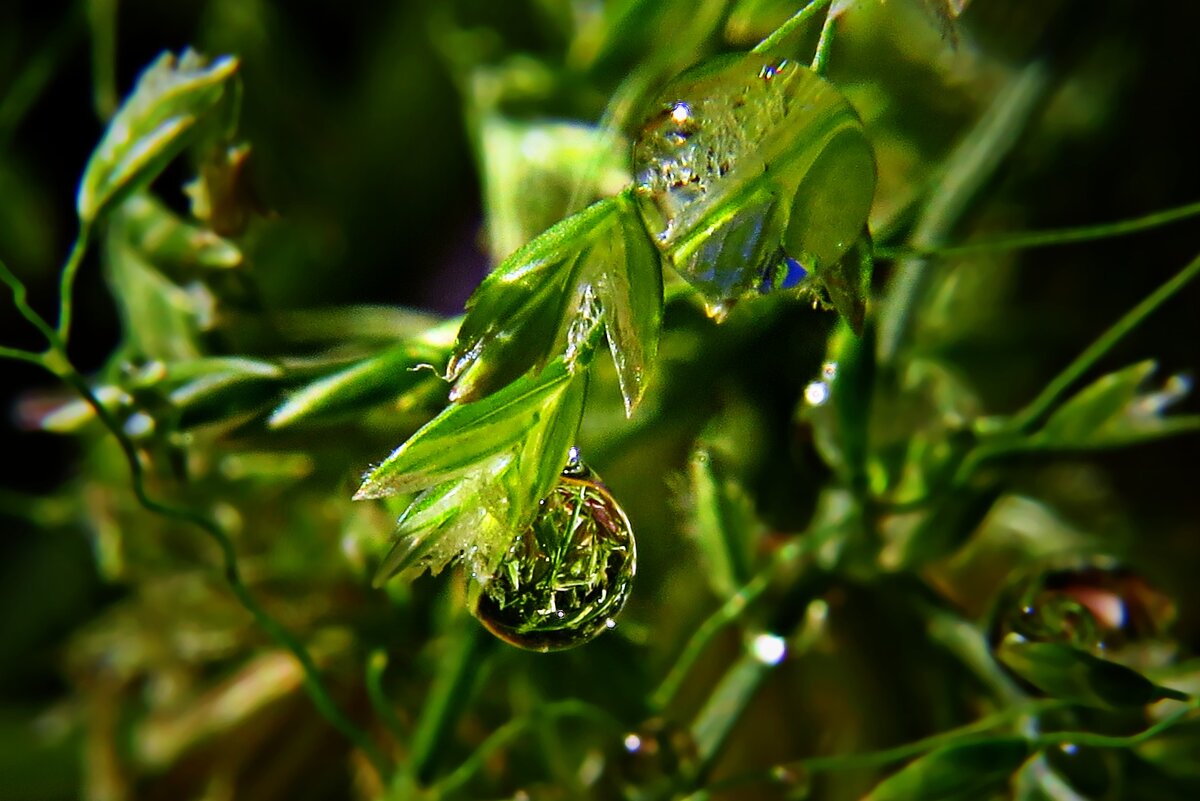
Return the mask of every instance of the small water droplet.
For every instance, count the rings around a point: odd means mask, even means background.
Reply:
[[[778,665],[786,657],[787,651],[786,641],[777,635],[766,633],[755,636],[751,643],[751,652],[760,663],[771,666]]]

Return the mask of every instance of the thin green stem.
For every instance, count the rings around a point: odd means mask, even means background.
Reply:
[[[0,260],[0,280],[9,287],[12,293],[14,305],[22,316],[46,338],[47,344],[54,346],[60,344],[55,330],[48,325],[42,316],[33,309],[28,302],[27,289],[25,285],[8,267],[4,262]],[[44,354],[39,360],[45,362]]]
[[[876,258],[884,260],[918,257],[937,257],[985,254],[1049,247],[1120,237],[1161,227],[1183,220],[1200,216],[1200,201],[1182,206],[1154,212],[1139,217],[1107,223],[1026,233],[977,242],[950,246],[913,246],[875,247],[874,254]]]
[[[937,179],[930,187],[924,207],[914,229],[911,240],[915,250],[937,246],[949,236],[981,189],[1012,150],[1051,87],[1051,69],[1047,59],[1038,59],[1023,67],[995,97],[988,109],[946,160]],[[927,290],[930,263],[922,258],[905,259],[896,266],[878,322],[877,354],[881,365],[893,364],[909,336],[915,316]]]
[[[61,273],[59,296],[59,316],[56,332],[64,348],[69,339],[73,310],[73,287],[76,277],[88,249],[91,233],[90,223],[82,221],[80,230]]]
[[[835,35],[835,27],[836,17],[832,12],[832,7],[826,15],[811,65],[811,69],[818,75],[826,75],[829,57]]]
[[[754,47],[752,52],[759,54],[768,53],[778,48],[800,28],[831,4],[832,0],[813,0],[811,2],[786,21],[767,37]]]
[[[117,0],[91,0],[86,3],[91,31],[93,90],[93,104],[96,112],[101,121],[107,121],[116,111],[119,101],[116,83]]]
[[[1097,734],[1089,732],[1053,732],[1040,735],[1033,739],[1034,746],[1040,749],[1058,745],[1071,744],[1099,748],[1132,748],[1147,741],[1178,724],[1200,708],[1200,700],[1194,700],[1164,718],[1157,723],[1136,734],[1127,736],[1114,736]]]
[[[432,777],[444,740],[450,733],[469,697],[468,686],[474,679],[479,668],[480,651],[485,644],[482,629],[472,620],[463,620],[449,649],[441,660],[426,702],[417,721],[406,768],[407,773],[420,784],[427,784]]]
[[[45,367],[45,360],[43,354],[5,346],[0,346],[0,358],[4,358],[26,362]]]
[[[450,795],[464,786],[482,769],[491,756],[507,746],[535,725],[544,721],[573,717],[597,722],[615,733],[619,733],[621,729],[619,722],[601,709],[585,702],[574,700],[544,703],[528,715],[510,720],[498,728],[488,737],[453,771],[432,787],[435,799]]]
[[[658,711],[665,709],[675,697],[696,662],[716,635],[724,628],[741,617],[755,600],[766,590],[775,574],[779,569],[797,559],[809,549],[804,548],[805,540],[794,540],[781,548],[766,567],[726,600],[722,605],[705,620],[692,636],[662,682],[650,697],[649,703],[651,708]]]
[[[369,655],[366,666],[365,682],[368,696],[377,715],[397,741],[404,742],[408,735],[407,729],[400,720],[384,689],[382,680],[388,664],[388,658],[385,650],[377,649]]]
[[[1200,274],[1200,254],[1173,277],[1162,285],[1123,316],[1097,339],[1050,382],[1043,388],[1042,392],[1004,427],[1006,434],[1025,432],[1040,422],[1051,410],[1067,390],[1087,372],[1122,339],[1136,328],[1161,306]]]
[[[155,514],[192,525],[204,531],[217,545],[222,554],[224,576],[234,595],[271,639],[291,652],[303,668],[305,688],[320,713],[368,757],[384,779],[391,773],[388,764],[365,732],[357,727],[340,709],[323,683],[317,666],[303,643],[265,610],[251,592],[241,576],[236,551],[228,535],[215,521],[196,511],[167,504],[152,497],[146,488],[145,471],[135,446],[118,421],[99,399],[87,382],[70,361],[65,348],[65,339],[28,305],[26,287],[1,261],[0,279],[12,289],[15,304],[24,316],[49,340],[50,348],[37,362],[70,386],[91,408],[101,422],[117,441],[127,463],[135,496],[142,507]],[[73,251],[73,261],[82,260],[81,237]]]

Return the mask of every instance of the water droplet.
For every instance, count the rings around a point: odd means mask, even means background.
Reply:
[[[806,386],[804,392],[805,402],[812,406],[819,406],[824,404],[828,399],[830,393],[828,384],[823,381],[813,381]]]
[[[704,63],[669,84],[633,147],[635,190],[644,223],[668,263],[705,296],[709,309],[719,316],[739,297],[795,287],[812,271],[835,263],[857,239],[865,224],[875,185],[874,158],[861,124],[847,100],[830,84],[805,67],[753,54]]]
[[[1002,596],[993,619],[992,640],[998,643],[1011,632],[1029,641],[1064,643],[1126,662],[1121,652],[1132,654],[1142,647],[1161,641],[1175,616],[1175,606],[1169,598],[1149,585],[1141,576],[1111,558],[1099,555],[1046,565],[1018,579]]]
[[[500,566],[482,586],[474,613],[494,635],[516,646],[537,651],[563,650],[586,643],[602,632],[611,629],[628,596],[636,570],[636,550],[632,529],[626,516],[608,490],[579,459],[578,450],[573,448],[568,464],[551,493],[540,502],[539,512],[529,527],[516,536]]]
[[[760,663],[771,666],[778,665],[786,657],[787,649],[786,642],[783,638],[773,634],[764,633],[756,636],[751,642],[751,652]]]

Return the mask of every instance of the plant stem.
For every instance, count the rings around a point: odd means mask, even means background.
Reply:
[[[800,28],[831,4],[832,0],[814,0],[791,17],[753,48],[752,52],[758,54],[766,54],[781,46],[796,30]]]
[[[1026,432],[1046,416],[1064,393],[1102,358],[1123,338],[1130,333],[1163,304],[1177,293],[1200,273],[1200,254],[1173,277],[1162,285],[1123,316],[1097,339],[1050,382],[1045,386],[1039,395],[1010,421],[1004,428],[1006,434]]]
[[[377,715],[395,738],[403,743],[409,733],[398,717],[383,688],[382,679],[388,663],[387,653],[381,649],[377,649],[370,654],[367,660],[365,682],[368,695]]]
[[[1200,215],[1200,201],[1174,208],[1158,211],[1138,217],[1109,223],[1025,233],[978,242],[947,246],[914,246],[876,247],[873,254],[877,259],[885,260],[919,257],[957,256],[995,253],[1015,250],[1032,249],[1100,240],[1128,235],[1164,226]]]
[[[61,273],[59,296],[59,314],[56,332],[64,351],[69,341],[73,310],[73,285],[87,251],[91,234],[91,222],[82,222],[80,230]]]
[[[927,202],[910,238],[915,251],[938,245],[948,236],[981,188],[1011,151],[1051,86],[1051,70],[1048,58],[1042,57],[1022,68],[996,96],[987,110],[947,159],[938,178],[930,188]],[[894,362],[909,335],[916,310],[925,293],[930,265],[926,259],[914,258],[899,263],[893,275],[886,299],[879,316],[877,351],[880,365],[888,365]]]
[[[386,779],[390,772],[388,764],[365,732],[357,727],[340,709],[323,683],[318,668],[303,643],[265,610],[251,592],[241,576],[236,551],[228,535],[215,521],[193,510],[164,503],[150,496],[146,488],[144,469],[135,446],[111,412],[106,408],[71,362],[66,352],[65,339],[28,305],[26,286],[0,261],[0,279],[12,289],[15,306],[48,340],[50,349],[35,361],[73,389],[91,408],[101,422],[117,441],[129,468],[132,488],[140,505],[152,513],[192,525],[204,531],[217,545],[222,554],[224,576],[234,595],[262,629],[277,643],[291,652],[303,669],[303,684],[319,712],[369,758],[376,770]],[[86,240],[81,236],[72,252],[70,264],[78,265],[84,255],[80,244]],[[59,319],[68,323],[61,331],[69,329],[69,303],[60,306],[67,314]],[[64,279],[64,287],[69,290],[69,283]]]
[[[604,724],[615,733],[620,731],[619,723],[601,709],[585,702],[574,700],[543,703],[531,714],[510,720],[495,730],[454,770],[432,787],[435,799],[448,796],[462,787],[481,770],[490,756],[506,746],[532,726],[542,721],[570,717],[592,720]]]
[[[816,74],[824,76],[827,71],[829,55],[831,50],[835,32],[835,24],[836,18],[831,9],[827,11],[813,59],[810,66]]]
[[[1037,748],[1068,744],[1080,745],[1099,748],[1131,748],[1149,740],[1174,726],[1193,713],[1200,709],[1200,699],[1193,700],[1153,725],[1134,735],[1124,736],[1101,735],[1089,732],[1053,732],[1037,736],[1033,741]]]

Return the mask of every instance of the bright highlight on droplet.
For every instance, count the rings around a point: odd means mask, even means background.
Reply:
[[[766,665],[777,665],[785,658],[787,649],[785,639],[776,635],[763,633],[755,637],[751,644],[751,652],[758,661]]]
[[[804,397],[806,402],[812,406],[819,406],[824,404],[828,399],[830,393],[828,384],[823,381],[813,381],[807,385],[804,391]]]
[[[688,121],[692,114],[691,107],[685,102],[680,101],[675,103],[672,108],[670,114],[672,121],[677,124],[682,124]]]
[[[624,747],[628,752],[633,753],[639,750],[642,744],[641,738],[637,734],[629,733],[624,739]]]

